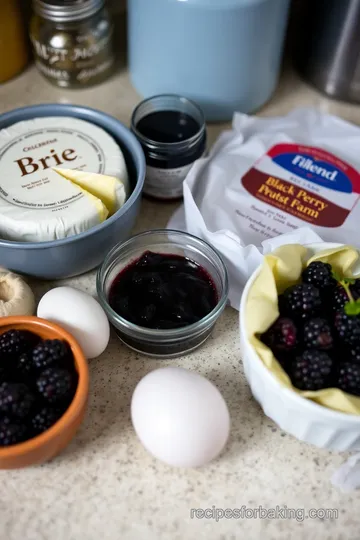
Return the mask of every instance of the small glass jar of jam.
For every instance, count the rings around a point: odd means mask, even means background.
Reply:
[[[57,86],[72,88],[83,88],[102,82],[112,73],[114,64],[113,43],[113,25],[105,6],[105,0],[33,0],[34,15],[31,22],[30,31],[30,36],[33,47],[36,65],[45,78]]]
[[[97,291],[99,300],[119,338],[129,347],[145,355],[163,358],[170,358],[189,353],[206,341],[227,304],[228,288],[228,277],[225,265],[219,254],[208,244],[199,238],[180,231],[170,230],[154,230],[139,234],[116,246],[109,252],[97,274]]]
[[[204,116],[197,104],[183,97],[172,95],[160,95],[145,100],[137,106],[132,115],[131,128],[141,144],[145,154],[147,166],[146,178],[143,191],[145,195],[155,199],[168,201],[180,199],[183,193],[182,184],[194,162],[204,154],[206,149],[206,129]]]

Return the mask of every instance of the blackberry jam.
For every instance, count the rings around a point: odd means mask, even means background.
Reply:
[[[217,304],[218,299],[215,285],[206,270],[190,259],[177,255],[155,253],[147,251],[137,260],[123,270],[114,281],[109,291],[109,304],[116,313],[128,321],[139,326],[159,330],[164,330],[180,328],[196,323],[210,313]]]
[[[149,114],[140,119],[137,125],[137,129],[141,134],[149,139],[163,143],[174,143],[186,140],[196,135],[200,128],[199,123],[188,114],[176,111],[157,111]]]
[[[145,100],[139,104],[132,115],[131,128],[141,144],[145,154],[147,166],[146,177],[143,191],[145,195],[160,200],[175,200],[182,197],[182,184],[194,162],[204,154],[206,149],[206,132],[204,116],[200,108],[193,102],[183,97],[172,95],[161,95]]]
[[[227,302],[228,288],[228,278],[225,265],[218,253],[207,243],[199,238],[184,232],[166,229],[161,229],[141,233],[117,245],[108,253],[97,274],[97,292],[99,300],[106,313],[111,324],[121,341],[129,347],[145,355],[163,358],[170,358],[189,353],[202,344],[210,335]]]

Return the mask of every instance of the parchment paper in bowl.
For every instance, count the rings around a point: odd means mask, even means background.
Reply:
[[[278,296],[288,287],[299,282],[302,270],[311,262],[317,260],[330,263],[335,271],[347,277],[353,276],[354,267],[360,258],[359,253],[355,248],[348,246],[342,246],[337,248],[324,250],[309,258],[308,251],[305,247],[298,244],[293,244],[280,247],[271,254],[265,256],[261,269],[248,294],[246,309],[246,327],[250,342],[265,365],[273,374],[283,386],[291,389],[300,395],[317,403],[334,410],[350,414],[360,415],[360,397],[352,396],[336,388],[332,388],[316,391],[302,391],[295,388],[270,349],[260,341],[259,336],[268,329],[279,316],[278,303]]]

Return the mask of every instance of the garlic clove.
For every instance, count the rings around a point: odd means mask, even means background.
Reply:
[[[34,294],[28,284],[19,276],[3,269],[0,269],[0,317],[22,315],[34,315],[36,306]]]

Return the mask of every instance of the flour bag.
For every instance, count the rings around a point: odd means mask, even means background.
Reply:
[[[208,241],[223,255],[230,274],[230,301],[234,308],[238,308],[241,291],[247,278],[260,263],[263,255],[282,244],[298,242],[304,244],[323,240],[360,246],[360,129],[342,119],[322,113],[314,109],[295,109],[286,116],[262,118],[237,113],[234,117],[232,130],[221,134],[208,156],[195,162],[184,183],[184,207],[174,215],[168,227],[183,229]]]

